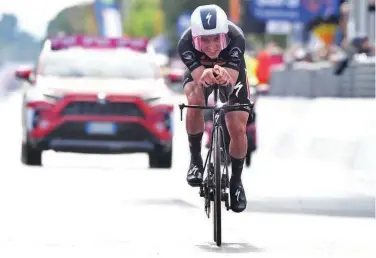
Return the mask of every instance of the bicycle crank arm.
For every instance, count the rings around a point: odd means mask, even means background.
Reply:
[[[210,200],[206,198],[205,201],[205,213],[206,213],[208,218],[210,218]]]

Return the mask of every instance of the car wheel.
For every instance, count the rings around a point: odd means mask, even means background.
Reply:
[[[171,168],[172,164],[172,147],[167,150],[163,150],[162,148],[158,147],[153,151],[154,152],[149,153],[149,167],[152,168]]]
[[[42,164],[42,152],[43,151],[32,148],[29,144],[25,143],[22,143],[21,154],[21,162],[26,165],[33,166],[41,166]]]

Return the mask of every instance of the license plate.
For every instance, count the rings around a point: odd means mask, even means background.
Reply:
[[[91,122],[86,124],[86,130],[87,134],[95,134],[108,135],[112,135],[116,134],[116,125],[115,123],[105,122]]]

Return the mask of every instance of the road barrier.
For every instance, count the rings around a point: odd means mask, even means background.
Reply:
[[[274,68],[271,75],[270,90],[269,95],[273,96],[288,97],[304,97],[308,98],[325,97],[354,98],[375,98],[375,58],[371,58],[361,61],[352,61],[342,75],[335,75],[333,64],[327,63],[297,63],[290,65],[285,65]]]

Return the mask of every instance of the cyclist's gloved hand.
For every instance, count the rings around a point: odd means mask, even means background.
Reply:
[[[213,72],[217,82],[217,86],[218,85],[222,87],[219,87],[219,97],[221,102],[227,102],[229,99],[229,97],[233,90],[231,85],[230,82],[231,77],[230,76],[226,70],[224,68],[217,65],[215,65],[213,69]]]
[[[219,85],[226,85],[230,83],[231,79],[231,78],[229,74],[226,69],[218,65],[215,65],[213,69],[213,72],[216,80],[216,84]]]
[[[201,76],[200,80],[200,84],[204,86],[204,87],[213,86],[215,83],[216,85],[216,78],[215,78],[213,73],[213,69],[209,68],[208,68],[206,69],[205,69]]]

